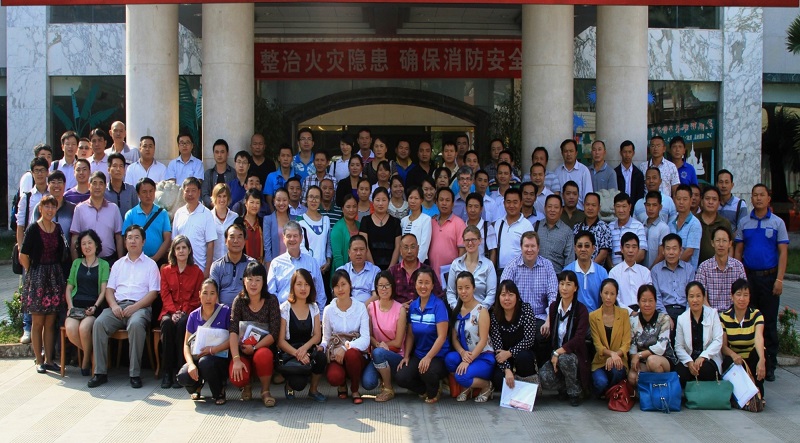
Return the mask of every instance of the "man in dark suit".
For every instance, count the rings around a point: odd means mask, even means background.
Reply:
[[[631,197],[632,208],[639,199],[644,197],[645,190],[644,173],[633,164],[633,159],[635,152],[635,146],[630,140],[626,140],[621,143],[620,148],[621,164],[615,168],[617,179],[618,191],[626,193]]]

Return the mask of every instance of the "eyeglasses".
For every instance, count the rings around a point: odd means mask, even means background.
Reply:
[[[181,141],[177,144],[179,144],[179,146],[191,146],[192,144],[192,142],[188,141]]]
[[[305,200],[316,201],[320,200],[320,197],[315,195],[313,196],[307,196]]]
[[[481,239],[475,238],[470,238],[468,239],[464,239],[464,242],[467,243],[471,244],[472,243],[478,242]]]
[[[391,284],[378,284],[377,287],[379,289],[386,290],[384,289],[389,289],[391,288]]]

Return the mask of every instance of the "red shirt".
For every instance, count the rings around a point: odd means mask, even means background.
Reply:
[[[203,271],[198,266],[194,265],[186,267],[183,272],[178,272],[178,265],[164,265],[161,270],[161,297],[163,305],[159,318],[172,314],[178,311],[189,313],[200,306],[199,294],[204,277]]]
[[[246,219],[242,218],[245,227],[247,231],[245,243],[245,254],[255,259],[256,261],[261,262],[264,257],[263,233],[260,218],[255,225],[251,225]]]

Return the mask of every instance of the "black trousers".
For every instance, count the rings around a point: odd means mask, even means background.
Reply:
[[[224,388],[224,382],[227,380],[228,374],[229,359],[211,355],[207,355],[194,362],[198,369],[199,376],[197,382],[190,377],[188,370],[188,364],[184,364],[178,373],[177,378],[178,383],[186,388],[190,394],[195,392],[202,387],[204,383],[208,383],[213,398],[218,398],[222,395]]]
[[[444,358],[436,357],[432,359],[428,369],[425,373],[420,373],[418,367],[420,359],[413,354],[409,359],[408,364],[398,371],[395,377],[397,385],[421,395],[426,393],[429,398],[435,397],[439,391],[440,381],[449,375],[445,365]]]
[[[309,376],[312,374],[324,374],[327,363],[326,353],[322,352],[313,352],[311,355],[311,368],[309,372],[301,374],[295,373],[289,374],[282,371],[282,367],[278,364],[277,371],[283,374],[287,384],[292,389],[298,391],[304,390],[309,380]]]
[[[535,354],[536,358],[537,369],[542,366],[545,362],[549,362],[552,354],[552,334],[556,333],[558,332],[552,329],[556,326],[551,324],[550,334],[545,338],[541,333],[541,328],[545,321],[536,317],[535,322],[536,336],[533,350]]]
[[[744,359],[744,363],[750,370],[753,376],[754,381],[760,392],[763,398],[765,398],[764,383],[764,379],[758,380],[756,376],[756,369],[758,361],[758,355],[754,348],[751,352],[748,358]],[[733,359],[726,355],[723,359],[723,374],[733,363]]]
[[[777,328],[780,305],[780,297],[772,294],[773,287],[777,278],[777,273],[764,276],[755,276],[752,272],[748,272],[747,277],[750,287],[750,306],[760,310],[764,319],[765,354],[767,366],[767,371],[774,371],[777,366],[778,342],[778,332]]]
[[[512,357],[509,361],[512,367],[512,370],[516,376],[523,377],[527,377],[535,374],[539,371],[534,362],[534,354],[532,350],[526,350],[520,352],[516,357]],[[496,389],[501,389],[505,378],[505,371],[496,366],[493,376],[493,383]]]
[[[708,359],[703,364],[700,369],[697,380],[702,381],[716,381],[718,376],[721,379],[717,365],[713,360]],[[681,386],[685,388],[687,381],[695,381],[695,378],[684,364],[678,363],[675,367],[675,372],[677,372]]]
[[[177,322],[173,322],[171,316],[167,317],[161,319],[160,328],[161,326],[162,360],[163,369],[165,374],[175,374],[178,370],[185,362],[185,358],[183,354],[184,341],[186,330],[186,324],[188,319],[188,315],[184,314]]]

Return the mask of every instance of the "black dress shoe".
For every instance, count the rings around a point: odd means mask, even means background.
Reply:
[[[172,387],[173,381],[172,377],[169,373],[165,373],[162,378],[161,387],[163,389],[168,389]]]
[[[184,387],[178,382],[178,378],[176,374],[173,378],[172,387],[174,389],[179,389]]]
[[[108,378],[106,374],[95,374],[89,381],[87,385],[90,389],[91,388],[97,387],[104,384],[108,382]]]
[[[569,402],[571,406],[576,407],[580,405],[581,399],[581,398],[577,396],[571,397],[573,396],[569,397]]]
[[[774,370],[770,370],[766,372],[765,380],[770,382],[774,382],[776,378],[775,375]]]
[[[142,387],[142,381],[141,377],[136,376],[138,377],[130,377],[130,383],[131,387],[137,389]]]

